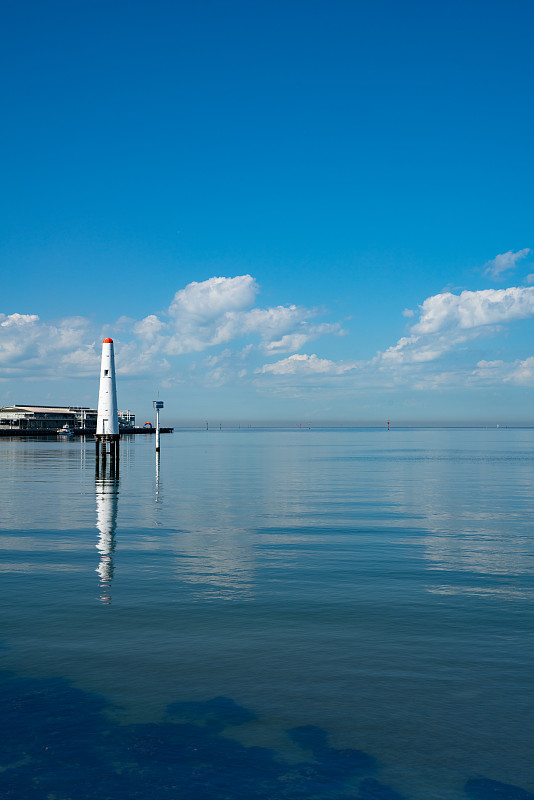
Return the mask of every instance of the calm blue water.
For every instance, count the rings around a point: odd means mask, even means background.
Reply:
[[[119,479],[95,477],[94,442],[0,440],[1,637],[3,670],[1,674],[0,797],[52,800],[144,797],[195,800],[275,799],[390,800],[534,799],[533,732],[534,430],[248,430],[190,431],[164,436],[158,461],[151,436],[122,440]]]

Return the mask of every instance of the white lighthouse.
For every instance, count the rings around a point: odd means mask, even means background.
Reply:
[[[96,435],[97,457],[98,458],[99,445],[102,444],[102,460],[105,461],[108,441],[110,455],[112,460],[118,459],[118,443],[120,435],[119,429],[114,358],[113,341],[110,337],[103,340],[99,392]]]

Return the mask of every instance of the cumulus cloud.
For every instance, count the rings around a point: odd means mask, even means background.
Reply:
[[[249,274],[230,278],[224,277],[214,277],[202,282],[192,282],[176,293],[168,309],[169,323],[169,335],[165,337],[164,350],[169,355],[178,355],[201,351],[207,348],[227,343],[241,334],[240,320],[246,321],[246,315],[251,313],[243,311],[251,306],[259,289],[254,279]],[[158,327],[162,332],[161,321],[156,316],[149,321],[152,328]]]
[[[482,337],[493,336],[502,330],[504,325],[517,321],[534,317],[534,288],[511,287],[506,289],[474,291],[464,291],[456,295],[449,292],[441,293],[427,298],[420,307],[419,319],[411,325],[406,336],[399,339],[397,343],[378,355],[375,362],[380,370],[399,375],[411,375],[413,379],[412,385],[414,389],[435,389],[472,384],[496,385],[506,383],[534,385],[534,357],[509,363],[499,360],[480,360],[475,370],[470,367],[456,367],[451,371],[436,373],[427,366],[453,350],[468,350],[469,344]]]
[[[458,344],[467,340],[465,336],[451,338],[440,336],[429,337],[413,336],[402,337],[396,345],[392,346],[381,355],[381,360],[384,365],[388,365],[429,362],[435,360]]]
[[[304,320],[313,315],[313,312],[305,308],[294,305],[273,307],[265,309],[255,308],[248,311],[235,312],[230,310],[219,322],[217,329],[217,342],[226,342],[245,334],[257,334],[264,341],[269,341],[274,337],[282,335],[299,327]]]
[[[31,325],[39,321],[39,316],[34,314],[22,314],[16,313],[8,315],[1,313],[0,316],[0,327],[5,328],[13,328]]]
[[[315,323],[312,318],[318,316],[319,311],[292,304],[262,308],[254,305],[259,288],[253,277],[247,274],[234,277],[214,277],[202,282],[193,281],[176,292],[167,309],[156,313],[150,313],[138,320],[122,316],[103,329],[83,317],[72,317],[53,322],[42,322],[36,314],[0,314],[0,377],[11,374],[48,377],[83,376],[98,372],[101,338],[111,334],[115,340],[115,349],[118,373],[134,377],[151,373],[169,381],[172,357],[210,350],[218,358],[224,357],[224,363],[204,364],[206,378],[209,373],[212,384],[236,378],[250,371],[243,372],[245,360],[252,359],[260,352],[276,353],[293,352],[319,336],[345,334],[339,323]],[[238,350],[218,355],[218,350],[234,342]]]
[[[155,315],[151,314],[146,317],[142,320],[134,324],[133,329],[134,333],[142,339],[152,342],[161,332],[167,328],[167,325]]]
[[[249,274],[232,278],[218,277],[202,282],[194,282],[177,292],[168,310],[169,323],[153,315],[142,321],[135,329],[137,334],[158,337],[166,355],[178,355],[203,351],[212,347],[223,346],[235,340],[250,337],[256,338],[262,348],[270,352],[289,352],[320,336],[330,334],[341,335],[345,333],[338,323],[309,324],[309,319],[317,315],[318,311],[293,304],[264,308],[252,307],[259,287]]]
[[[281,339],[265,343],[264,348],[267,352],[289,352],[300,349],[308,342],[309,338],[307,334],[303,333],[296,333],[292,334],[285,334]]]
[[[420,319],[410,327],[408,336],[402,337],[396,344],[378,356],[383,366],[390,366],[433,361],[448,352],[480,337],[494,334],[504,324],[534,316],[534,287],[512,287],[505,289],[495,289],[476,291],[464,291],[457,295],[448,292],[437,294],[426,299],[420,307]]]
[[[489,385],[508,383],[519,385],[523,385],[534,386],[534,356],[530,356],[525,359],[518,359],[512,362],[506,362],[502,360],[482,360],[477,363],[477,367],[472,373],[471,377],[477,382]]]
[[[525,359],[515,362],[514,366],[510,374],[506,380],[514,383],[526,385],[534,385],[534,357],[531,356]]]
[[[77,375],[86,374],[98,374],[101,356],[101,352],[97,352],[96,341],[89,345],[74,350],[61,356],[59,363],[61,367],[67,368],[72,373]]]
[[[247,374],[247,370],[242,368],[240,358],[235,359],[235,355],[230,349],[226,349],[217,354],[211,355],[204,359],[204,364],[208,367],[203,376],[204,383],[209,386],[214,387],[218,387],[230,382],[234,383],[242,378]]]
[[[175,294],[174,298],[169,308],[169,313],[172,317],[179,318],[183,316],[188,318],[193,317],[204,320],[213,319],[227,312],[249,307],[253,303],[259,288],[253,278],[248,274],[232,278],[222,277],[214,277],[202,282],[193,281]]]
[[[354,369],[358,366],[355,362],[348,363],[342,362],[337,363],[326,359],[321,359],[315,354],[310,355],[304,354],[294,354],[280,361],[271,364],[267,364],[256,370],[259,374],[292,375],[298,374],[303,375],[319,374],[328,375],[340,375]]]
[[[419,321],[410,329],[415,334],[427,334],[453,328],[468,329],[488,325],[500,324],[526,318],[534,315],[534,287],[513,287],[506,289],[493,289],[478,291],[463,291],[459,296],[448,292],[427,298],[422,305]]]
[[[50,322],[42,321],[37,314],[0,314],[0,378],[56,378],[98,376],[102,338],[107,335],[114,337],[118,374],[133,379],[156,375],[159,387],[195,382],[211,388],[251,381],[258,391],[307,396],[308,392],[335,386],[342,380],[346,391],[362,391],[366,388],[443,390],[468,384],[475,386],[511,384],[534,386],[534,356],[518,361],[479,361],[474,370],[468,347],[477,339],[494,335],[510,322],[534,317],[534,285],[478,291],[444,292],[426,298],[417,314],[406,308],[407,332],[388,349],[367,361],[333,360],[304,352],[308,343],[322,336],[345,336],[340,322],[318,322],[319,310],[293,304],[264,307],[256,305],[259,288],[250,274],[234,277],[215,277],[203,282],[193,282],[176,292],[168,307],[137,320],[121,316],[105,329],[82,317],[70,317]],[[456,349],[465,353],[455,360],[449,359],[438,373],[439,358]],[[201,359],[180,359],[174,357],[201,352],[205,352]]]
[[[50,372],[58,368],[64,354],[74,351],[81,346],[86,338],[88,329],[88,321],[81,317],[69,317],[54,323],[42,322],[38,315],[14,313],[10,315],[0,314],[0,375],[5,376],[30,373],[34,376]]]
[[[531,252],[529,248],[524,248],[516,252],[511,250],[497,256],[485,264],[483,269],[486,276],[493,280],[500,280],[503,273],[515,268],[518,261],[526,257]]]

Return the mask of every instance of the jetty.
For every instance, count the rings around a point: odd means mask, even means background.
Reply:
[[[44,437],[57,436],[60,429],[64,429],[67,424],[73,436],[95,436],[97,429],[97,410],[86,407],[69,406],[13,405],[0,408],[0,437]],[[135,426],[135,415],[128,411],[118,411],[119,431],[121,436],[140,434],[156,434],[156,428],[150,425]],[[175,429],[171,427],[160,427],[160,433],[172,433]]]
[[[57,428],[30,427],[22,428],[0,425],[0,437],[55,437],[60,435]],[[137,435],[156,434],[156,427],[131,427],[120,429],[121,436]],[[95,436],[95,428],[71,428],[70,431],[73,437]],[[160,427],[160,433],[174,433],[174,427]]]

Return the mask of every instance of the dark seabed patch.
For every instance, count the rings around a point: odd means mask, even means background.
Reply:
[[[357,800],[404,800],[403,796],[402,796],[394,790],[382,784],[374,778],[365,778],[360,784]]]
[[[167,710],[173,721],[122,726],[110,720],[106,713],[109,707],[104,698],[77,689],[61,678],[43,679],[21,678],[2,671],[0,675],[0,698],[3,721],[0,743],[0,799],[7,800],[34,798],[41,800],[117,800],[121,798],[173,798],[186,797],[190,800],[234,800],[246,798],[262,798],[266,800],[403,800],[403,796],[368,774],[379,769],[374,758],[360,750],[331,748],[326,733],[318,727],[306,726],[290,729],[289,736],[302,748],[310,752],[313,760],[291,764],[279,759],[275,751],[259,747],[249,747],[221,735],[226,728],[255,720],[255,715],[228,698],[218,697],[206,702],[172,703]],[[464,787],[470,800],[533,800],[534,795],[518,787],[485,779],[470,779]]]
[[[488,779],[481,778],[468,780],[465,786],[466,793],[471,800],[534,800],[534,794],[516,786]]]
[[[337,750],[328,746],[325,732],[317,728],[299,728],[290,732],[295,741],[312,752],[316,760],[292,764],[277,759],[275,751],[259,747],[247,747],[221,735],[225,728],[254,720],[254,714],[227,698],[220,697],[206,702],[174,703],[168,707],[168,713],[178,721],[122,726],[109,720],[104,712],[108,707],[103,698],[74,688],[64,679],[42,679],[20,678],[2,672],[0,695],[3,711],[3,722],[0,749],[1,764],[0,797],[4,800],[19,798],[96,799],[136,797],[172,798],[186,797],[190,800],[232,800],[239,798],[264,798],[269,800],[307,798],[342,800],[355,796],[355,788],[347,782],[374,766],[374,760],[366,754],[351,750]]]

